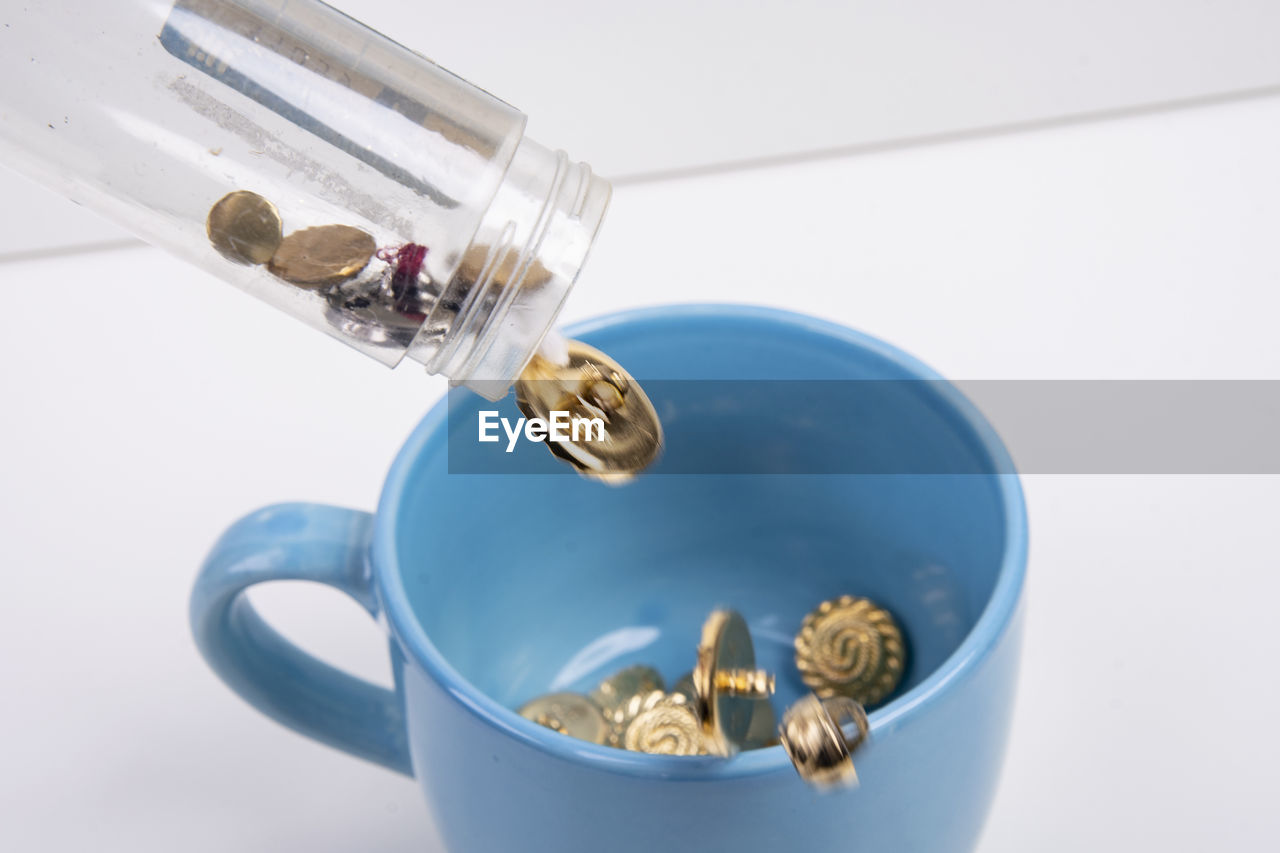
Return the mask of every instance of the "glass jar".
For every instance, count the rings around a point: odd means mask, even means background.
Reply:
[[[141,236],[391,366],[407,357],[492,399],[502,397],[550,329],[587,255],[609,199],[610,186],[582,164],[524,137],[525,115],[417,54],[315,0],[119,0],[110,3],[46,0],[40,3],[6,2],[0,34],[0,147],[7,163],[127,226]],[[256,213],[274,223],[281,241],[274,251],[268,234],[257,255],[230,250],[211,215],[220,200],[235,192],[259,201]],[[322,251],[334,231],[356,238],[354,260],[307,280],[280,257],[285,248]]]

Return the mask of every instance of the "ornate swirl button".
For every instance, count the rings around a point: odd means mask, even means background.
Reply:
[[[898,684],[904,671],[905,651],[902,634],[892,616],[884,609],[867,599],[846,595],[823,603],[806,616],[795,642],[796,664],[805,683],[820,697],[844,696],[871,707],[891,694]]]
[[[673,755],[698,755],[707,753],[701,723],[694,708],[679,693],[667,696],[635,717],[626,728],[624,743],[627,749],[654,754]]]

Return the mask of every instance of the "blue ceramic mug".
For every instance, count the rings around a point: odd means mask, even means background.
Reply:
[[[304,503],[269,507],[245,517],[226,532],[207,559],[192,596],[191,616],[197,644],[213,669],[250,703],[294,730],[418,779],[450,851],[651,853],[655,850],[796,850],[963,851],[973,848],[990,803],[1004,752],[1018,657],[1027,536],[1021,488],[998,438],[971,405],[927,367],[882,342],[828,322],[773,310],[732,306],[685,306],[628,312],[580,324],[568,332],[611,354],[641,380],[890,381],[872,405],[742,406],[695,381],[663,383],[652,395],[666,427],[667,453],[653,470],[625,487],[611,488],[576,477],[534,444],[509,473],[465,473],[492,465],[494,445],[477,443],[477,412],[496,406],[474,397],[457,396],[436,406],[409,438],[390,471],[376,514]],[[872,713],[870,743],[855,755],[860,787],[824,794],[802,783],[780,746],[745,752],[733,758],[651,756],[578,741],[524,719],[511,710],[544,691],[590,689],[599,679],[631,663],[652,663],[671,681],[691,668],[702,622],[717,605],[737,608],[750,624],[761,664],[778,673],[778,710],[805,693],[792,659],[792,640],[804,615],[823,600],[846,593],[871,597],[896,614],[909,644],[909,666],[893,699]],[[396,689],[388,691],[344,674],[291,646],[256,615],[243,593],[253,584],[284,579],[319,581],[346,592],[388,629]],[[828,459],[840,474],[801,473],[768,467],[772,459]],[[684,474],[693,458],[715,473]],[[859,474],[858,455],[875,463]],[[497,407],[516,417],[509,399]],[[752,473],[733,473],[743,459]]]

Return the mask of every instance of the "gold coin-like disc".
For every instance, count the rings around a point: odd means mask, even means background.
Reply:
[[[604,744],[608,739],[610,728],[601,710],[589,697],[580,694],[564,692],[537,697],[520,708],[519,713],[526,718],[564,734],[597,744]]]
[[[698,755],[707,753],[700,722],[694,708],[687,703],[674,696],[669,696],[636,716],[627,727],[624,741],[626,749],[654,754],[675,755]]]
[[[376,244],[373,236],[357,228],[336,224],[307,228],[291,233],[280,242],[269,262],[269,271],[285,280],[303,287],[319,287],[341,282],[353,276],[365,267],[376,251]]]
[[[642,698],[656,692],[660,693],[666,688],[661,674],[651,667],[643,665],[634,665],[621,670],[600,683],[590,696],[601,708],[607,717],[616,722],[621,722],[613,718],[619,715],[625,715],[637,697]]]
[[[636,381],[615,361],[600,351],[578,341],[568,341],[568,364],[559,365],[540,355],[535,355],[516,382],[517,404],[526,417],[552,422],[552,413],[562,412],[571,424],[562,431],[569,435],[566,441],[549,434],[546,444],[552,453],[570,463],[583,475],[613,483],[625,482],[654,461],[662,448],[663,434],[656,410]]]
[[[845,696],[863,705],[872,706],[891,694],[898,684],[904,671],[905,651],[902,634],[892,616],[870,600],[846,595],[823,603],[806,616],[795,642],[796,664],[805,683],[820,697]]]
[[[207,215],[206,232],[213,247],[226,258],[235,262],[248,265],[264,264],[271,259],[282,241],[282,222],[278,211],[272,203],[260,195],[249,191],[234,191],[224,196],[214,204]]]
[[[755,668],[754,648],[746,622],[738,612],[718,609],[710,615],[704,625],[692,676],[697,699],[695,706],[709,751],[720,756],[731,756],[746,745],[758,699],[747,696],[730,695],[719,687],[717,675],[722,672],[751,671]]]
[[[777,745],[777,720],[771,700],[767,697],[751,699],[752,705],[751,720],[741,748],[748,751]],[[691,671],[681,676],[674,684],[671,691],[672,695],[696,708],[698,701],[698,696]]]

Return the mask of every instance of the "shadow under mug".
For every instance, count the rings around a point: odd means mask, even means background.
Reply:
[[[840,412],[749,410],[705,398],[697,382],[665,382],[653,397],[666,429],[667,453],[650,473],[615,489],[575,476],[534,443],[521,448],[518,474],[462,473],[491,463],[493,446],[477,443],[477,412],[489,408],[517,417],[510,398],[496,405],[468,395],[440,402],[413,432],[390,470],[376,514],[308,504],[279,505],[255,512],[230,527],[208,556],[192,595],[191,618],[198,647],[217,674],[251,704],[294,730],[417,778],[450,851],[651,853],[655,850],[805,850],[964,851],[976,843],[1002,764],[1017,666],[1027,535],[1022,493],[1007,454],[989,425],[958,392],[921,363],[880,341],[825,321],[769,309],[714,304],[631,311],[580,324],[567,331],[616,357],[640,380],[896,380],[901,388],[859,411],[857,423],[836,423]],[[750,624],[760,664],[778,673],[778,711],[807,691],[794,668],[792,641],[804,615],[823,600],[845,594],[868,596],[893,611],[910,649],[904,681],[888,702],[872,712],[870,743],[855,755],[860,786],[825,794],[802,784],[780,746],[745,752],[731,759],[646,755],[578,741],[524,719],[510,709],[551,690],[589,691],[599,679],[632,662],[655,665],[670,683],[692,667],[702,622],[715,606],[738,609]],[[350,595],[388,629],[395,690],[355,679],[297,650],[262,621],[242,594],[253,584],[285,579],[323,582]],[[874,453],[879,474],[729,473],[734,460],[799,450],[851,472],[850,454]],[[898,453],[916,463],[925,452],[929,473],[892,473]],[[703,459],[715,474],[672,473],[691,459]],[[877,435],[870,451],[859,435]]]

